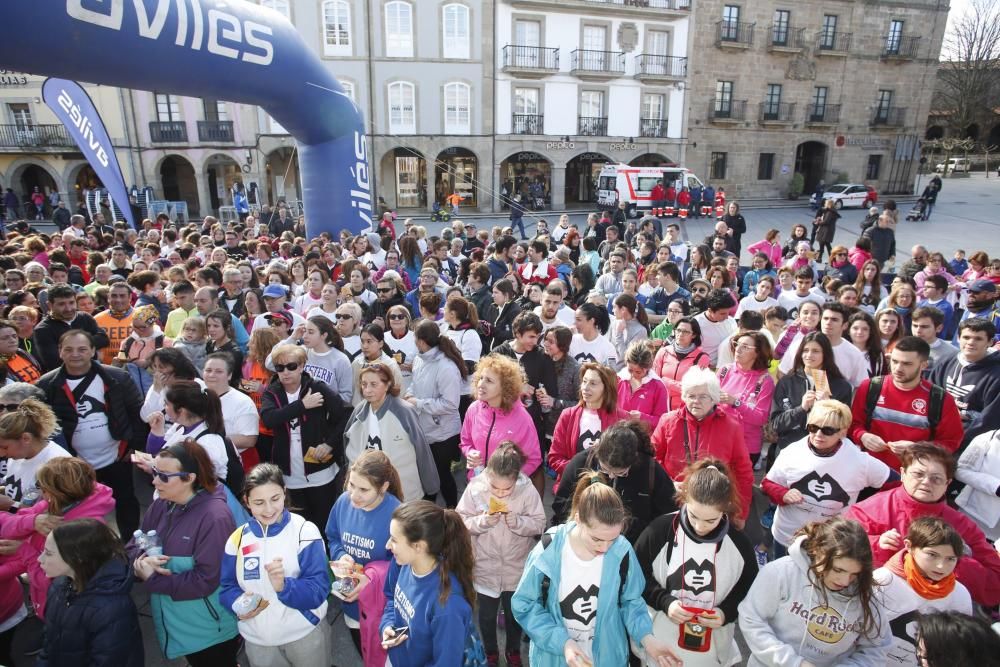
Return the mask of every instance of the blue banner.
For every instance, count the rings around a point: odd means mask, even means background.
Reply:
[[[63,123],[108,192],[110,197],[132,227],[137,229],[137,222],[133,217],[125,183],[114,149],[103,123],[90,97],[78,83],[65,79],[47,78],[42,87],[42,95],[45,102]]]
[[[370,229],[373,204],[364,123],[359,110],[345,93],[330,70],[304,42],[293,25],[278,12],[253,3],[216,0],[17,0],[3,3],[3,37],[0,43],[0,68],[87,82],[251,104],[262,107],[297,139],[308,236],[317,236],[326,230],[335,239],[342,228],[357,233]],[[38,35],[45,35],[44,48],[39,48]]]

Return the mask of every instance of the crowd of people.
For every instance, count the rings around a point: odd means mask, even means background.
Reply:
[[[0,665],[142,665],[146,657],[132,588],[148,592],[155,637],[164,656],[200,667],[320,665],[350,658],[332,655],[328,609],[335,605],[365,666],[521,665],[525,649],[532,665],[965,665],[999,664],[1000,639],[989,627],[1000,599],[1000,374],[1000,258],[913,246],[908,261],[895,265],[896,206],[871,210],[851,248],[836,242],[838,211],[822,205],[811,225],[770,231],[743,249],[746,222],[736,201],[723,205],[709,238],[684,241],[680,221],[648,215],[637,221],[594,212],[579,228],[565,215],[519,242],[511,228],[480,229],[457,220],[437,235],[388,211],[367,233],[303,239],[301,224],[252,216],[225,225],[212,217],[178,228],[164,215],[134,230],[75,214],[52,236],[20,224],[0,248],[5,305],[0,322],[0,510]],[[737,629],[751,652],[742,656]]]

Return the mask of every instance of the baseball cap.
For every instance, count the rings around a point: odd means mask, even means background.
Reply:
[[[692,279],[689,284],[689,288],[693,287],[696,284],[701,284],[711,289],[711,284],[707,280],[700,278]]]
[[[283,298],[287,296],[286,288],[283,285],[269,284],[262,292],[263,297],[268,298]]]
[[[997,293],[997,285],[988,279],[978,279],[970,284],[967,288],[969,292],[982,292]]]
[[[293,324],[293,319],[290,313],[286,311],[280,311],[275,313],[269,313],[265,315],[265,320],[271,322],[275,320],[279,320],[284,321],[290,328]]]

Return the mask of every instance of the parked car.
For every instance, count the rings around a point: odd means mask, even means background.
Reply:
[[[829,199],[833,200],[836,209],[840,209],[846,206],[854,206],[862,208],[867,208],[877,203],[878,195],[873,187],[861,184],[836,184],[828,187],[823,194],[823,200]],[[811,198],[811,203],[815,203],[815,193]]]
[[[955,171],[968,173],[971,168],[971,161],[967,158],[950,158],[945,165],[945,163],[940,163],[935,166],[935,172],[944,173],[955,172]]]

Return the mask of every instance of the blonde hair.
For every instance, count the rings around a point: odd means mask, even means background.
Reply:
[[[839,401],[831,399],[820,400],[815,402],[808,415],[807,422],[823,426],[835,426],[841,430],[848,428],[852,421],[852,415],[851,408],[845,404]]]
[[[283,343],[274,347],[271,353],[271,358],[274,363],[283,363],[287,360],[297,362],[304,365],[308,357],[305,349],[297,345],[287,343]]]
[[[59,457],[48,461],[39,468],[36,474],[38,488],[48,496],[50,514],[61,515],[73,504],[85,499],[93,493],[96,483],[96,474],[94,468],[84,460],[74,457]]]
[[[24,432],[42,441],[48,441],[55,432],[58,426],[57,418],[49,406],[38,399],[28,398],[21,402],[15,411],[5,413],[0,418],[0,438],[12,440],[19,439]]]
[[[205,319],[199,316],[192,316],[185,319],[181,326],[182,333],[187,327],[195,327],[200,337],[204,338],[206,335],[206,324]]]

